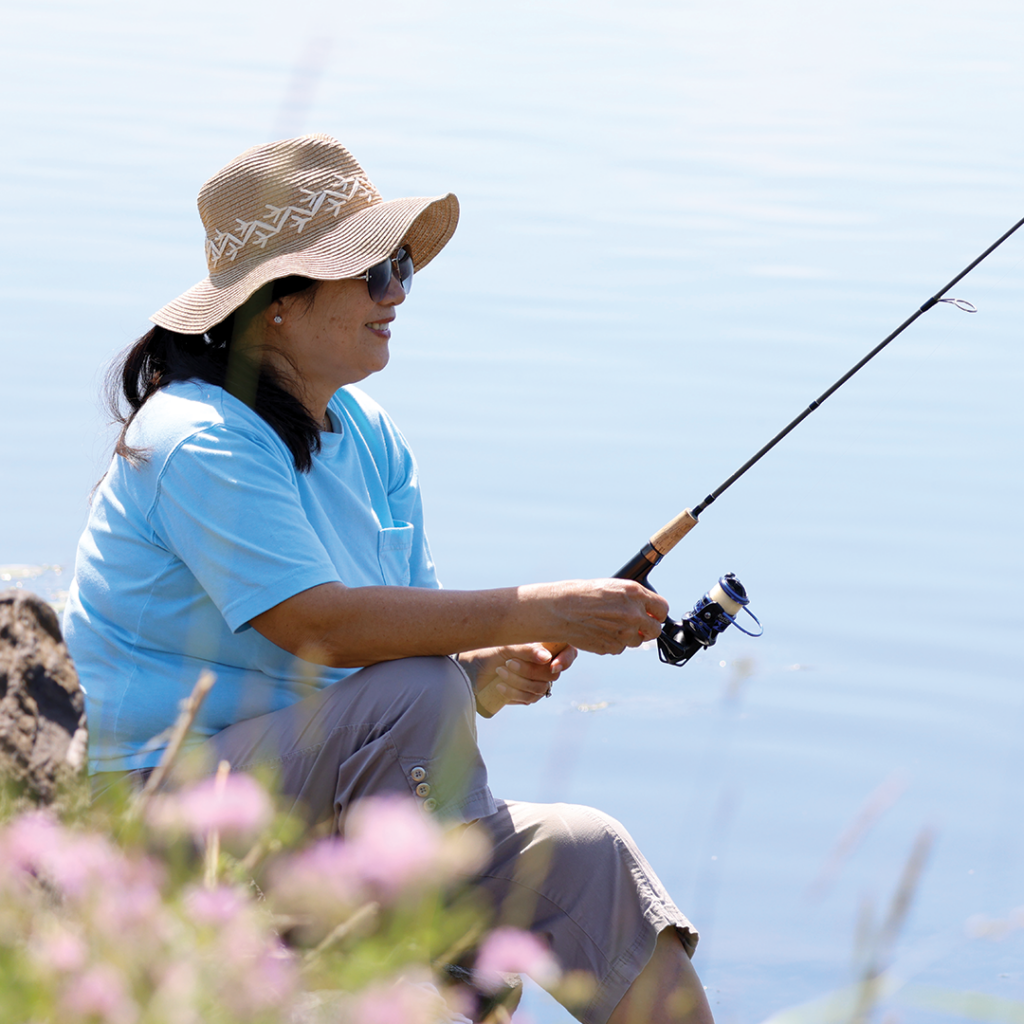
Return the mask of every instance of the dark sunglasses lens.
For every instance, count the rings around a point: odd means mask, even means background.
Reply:
[[[399,278],[404,292],[408,294],[411,290],[414,271],[413,259],[410,253],[404,248],[400,248],[396,254],[395,258],[395,262],[397,266]]]
[[[366,278],[369,295],[374,302],[380,302],[384,299],[392,278],[392,267],[396,265],[400,284],[407,295],[411,290],[414,267],[412,257],[406,249],[400,248],[393,257],[384,260],[368,269]]]
[[[375,302],[380,302],[386,295],[391,278],[391,260],[388,258],[370,267],[367,272],[367,286],[370,298]]]

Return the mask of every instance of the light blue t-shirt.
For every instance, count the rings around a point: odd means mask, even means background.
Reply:
[[[245,405],[216,386],[194,381],[170,384],[145,403],[128,432],[127,443],[148,453],[147,461],[134,467],[117,455],[94,496],[89,519],[77,553],[75,575],[64,618],[64,633],[86,692],[91,771],[124,770],[157,765],[182,700],[189,695],[204,667],[218,677],[196,721],[196,735],[206,737],[233,723],[285,707],[354,671],[312,665],[275,646],[249,625],[251,619],[289,597],[320,584],[338,581],[349,587],[383,585],[438,587],[424,529],[415,461],[405,439],[382,409],[357,388],[342,388],[328,405],[336,432],[321,434],[322,447],[309,474],[298,473],[288,448],[269,425]]]

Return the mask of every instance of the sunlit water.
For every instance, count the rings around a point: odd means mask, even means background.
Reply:
[[[204,275],[194,196],[204,178],[249,144],[301,131],[327,130],[351,146],[385,196],[456,191],[464,205],[460,231],[399,312],[389,370],[366,386],[403,425],[420,458],[433,545],[446,586],[469,587],[611,573],[680,508],[697,502],[1024,213],[1024,13],[1014,0],[845,2],[541,3],[178,3],[41,3],[5,13],[3,322],[0,565],[68,565],[110,443],[97,397],[103,366],[160,305]],[[746,582],[766,635],[751,641],[733,631],[681,671],[662,666],[650,650],[605,660],[585,656],[538,708],[506,712],[481,727],[496,792],[509,797],[590,802],[622,818],[703,934],[696,962],[720,1021],[755,1022],[854,981],[865,945],[884,919],[915,841],[925,828],[935,837],[904,927],[880,960],[904,984],[885,1001],[905,1021],[952,1021],[950,988],[1024,1001],[1019,931],[997,941],[970,936],[973,915],[1005,918],[1024,903],[1024,705],[1020,610],[1024,237],[1012,239],[955,289],[980,312],[935,307],[719,500],[652,578],[680,614],[729,569]],[[520,1016],[542,1024],[568,1017],[534,991]],[[67,569],[17,581],[53,595],[68,583]]]

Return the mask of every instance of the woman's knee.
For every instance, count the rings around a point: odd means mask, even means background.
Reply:
[[[488,810],[493,804],[486,790],[486,773],[477,744],[475,717],[475,701],[470,683],[459,666],[450,659],[442,657],[419,657],[367,668],[364,686],[389,705],[389,713],[378,727],[379,734],[391,756],[413,795],[422,800],[426,809],[449,815],[467,799],[482,801]]]
[[[420,691],[439,701],[445,706],[459,712],[475,714],[475,697],[472,686],[464,670],[454,659],[447,657],[423,657],[408,660],[414,664],[414,674],[417,678]]]
[[[378,698],[386,691],[390,691],[393,700],[408,705],[424,702],[452,713],[463,713],[475,709],[475,700],[470,682],[461,667],[449,657],[433,656],[401,659],[369,666],[342,684],[358,681],[372,687]]]
[[[489,832],[493,843],[496,866],[501,865],[498,873],[514,875],[518,881],[530,886],[541,886],[546,877],[557,874],[567,881],[578,879],[582,892],[589,884],[588,880],[622,871],[623,855],[634,848],[631,838],[621,824],[607,814],[587,806],[566,803],[540,804],[507,801],[502,804],[497,815],[481,823]]]
[[[421,732],[446,731],[449,723],[457,723],[460,729],[475,728],[475,701],[470,684],[461,668],[445,657],[417,657],[378,663],[364,668],[329,687],[309,700],[307,713],[313,721],[330,728],[341,727],[370,737],[419,722]]]
[[[615,818],[593,807],[577,804],[558,803],[549,805],[536,805],[527,813],[534,822],[536,841],[572,857],[591,857],[602,854],[613,855],[623,846],[632,847],[633,841],[624,827]]]

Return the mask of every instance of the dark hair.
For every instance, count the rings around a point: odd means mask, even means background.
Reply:
[[[148,450],[128,445],[126,433],[140,408],[159,390],[172,382],[197,379],[223,388],[250,407],[270,425],[288,447],[299,473],[312,470],[312,456],[320,450],[320,426],[297,396],[286,385],[281,374],[262,357],[232,344],[252,319],[274,300],[302,292],[307,304],[312,303],[318,281],[292,275],[263,287],[241,308],[201,335],[181,334],[157,325],[131,345],[108,370],[105,390],[107,405],[121,429],[114,451],[135,466],[148,458]]]

